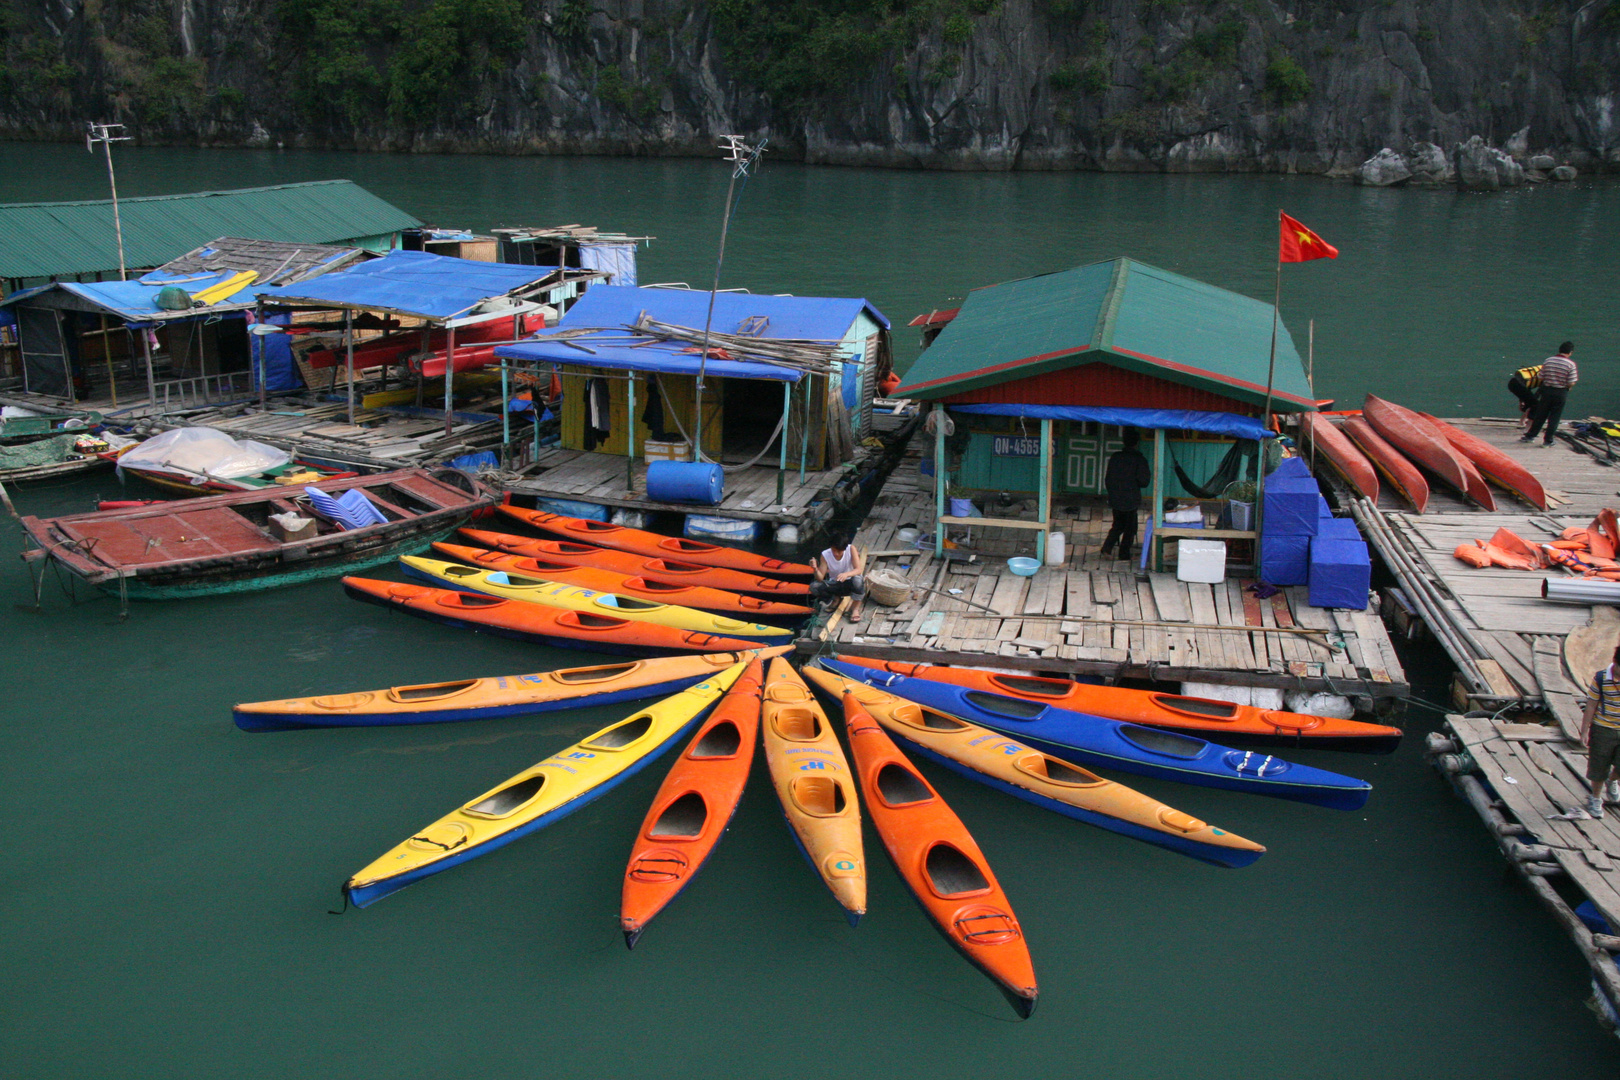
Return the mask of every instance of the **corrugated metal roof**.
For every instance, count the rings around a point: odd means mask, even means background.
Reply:
[[[972,390],[1098,361],[1252,404],[1264,403],[1273,311],[1261,301],[1122,257],[1044,276],[999,284],[974,291],[934,344],[919,356],[893,397],[975,399]],[[1315,408],[1300,358],[1287,330],[1279,325],[1272,407],[1280,412]]]
[[[127,266],[135,268],[158,266],[220,236],[309,243],[336,243],[393,232],[422,224],[417,219],[346,179],[224,191],[121,199],[119,205]],[[111,200],[0,205],[0,278],[65,276],[118,270],[118,254]]]

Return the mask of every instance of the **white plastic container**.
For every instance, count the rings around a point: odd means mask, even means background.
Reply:
[[[1178,541],[1177,568],[1177,579],[1184,582],[1219,583],[1225,581],[1226,559],[1226,542],[1218,540],[1182,539]]]
[[[1066,558],[1066,541],[1065,534],[1060,531],[1054,531],[1048,535],[1045,554],[1045,561],[1047,565],[1052,566],[1062,565]]]

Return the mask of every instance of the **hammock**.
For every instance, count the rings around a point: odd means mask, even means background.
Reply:
[[[1202,499],[1218,499],[1227,487],[1245,473],[1251,443],[1239,440],[1233,444],[1204,485],[1200,485],[1194,482],[1177,459],[1172,444],[1171,456],[1176,476],[1184,489],[1196,497]]]

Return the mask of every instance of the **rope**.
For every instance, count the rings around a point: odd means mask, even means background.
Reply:
[[[776,426],[763,448],[752,459],[737,465],[728,465],[714,462],[705,456],[700,446],[693,445],[695,460],[719,465],[726,472],[735,472],[752,467],[762,459],[782,432],[786,419],[785,411],[779,419]],[[667,417],[673,421],[683,439],[690,444],[692,440],[679,419],[679,414],[670,401],[662,380],[657,380],[659,391],[665,405]]]

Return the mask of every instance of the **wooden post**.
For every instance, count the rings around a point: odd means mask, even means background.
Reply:
[[[1262,439],[1258,441],[1256,460],[1256,488],[1252,527],[1256,535],[1254,543],[1254,571],[1258,580],[1261,564],[1261,545],[1260,536],[1263,525],[1263,518],[1265,467],[1265,458],[1267,450],[1266,440]]]
[[[355,423],[354,378],[353,309],[345,309],[344,330],[346,354],[347,386],[347,422],[351,427]]]
[[[1155,573],[1162,570],[1161,560],[1157,554],[1161,549],[1157,536],[1163,524],[1163,512],[1164,490],[1163,474],[1165,441],[1165,429],[1156,427],[1154,442],[1154,459],[1152,469],[1152,504],[1150,508],[1150,519],[1152,530],[1149,544],[1153,549],[1146,563]]]
[[[634,493],[634,462],[636,417],[635,402],[635,387],[636,379],[634,371],[627,371],[627,408],[628,416],[626,428],[627,442],[627,469],[626,488],[628,493]]]
[[[267,409],[266,373],[263,354],[264,334],[253,334],[259,386],[259,394],[261,413]],[[264,305],[262,300],[256,303],[254,328],[262,328],[265,320]]]
[[[814,390],[814,374],[806,376],[805,383],[807,388],[804,397],[803,419],[801,425],[801,449],[799,469],[799,483],[804,484],[807,456],[807,452],[810,422],[812,412],[811,401]]]
[[[139,332],[142,343],[148,388],[148,397],[149,405],[152,409],[156,409],[155,390],[155,378],[153,368],[151,352],[151,327],[142,327]]]
[[[776,489],[776,502],[779,507],[783,506],[785,486],[785,474],[787,466],[787,450],[790,421],[792,382],[784,379],[784,407],[779,445],[779,468]]]
[[[935,535],[935,558],[942,558],[944,550],[945,528],[941,519],[945,516],[946,502],[947,473],[946,466],[945,408],[942,404],[935,402],[933,409],[936,418],[934,470],[935,474],[935,502],[936,506]]]
[[[109,387],[111,404],[115,409],[118,404],[116,382],[112,359],[110,353],[110,342],[106,318],[103,314],[99,318],[101,344],[109,377]]]
[[[1041,440],[1038,515],[1040,522],[1046,527],[1037,533],[1036,555],[1037,561],[1044,565],[1045,561],[1051,517],[1052,429],[1052,420],[1044,417],[1040,423]]]
[[[455,326],[447,326],[445,379],[444,390],[445,432],[447,436],[451,433],[453,424],[453,382],[455,351]]]

